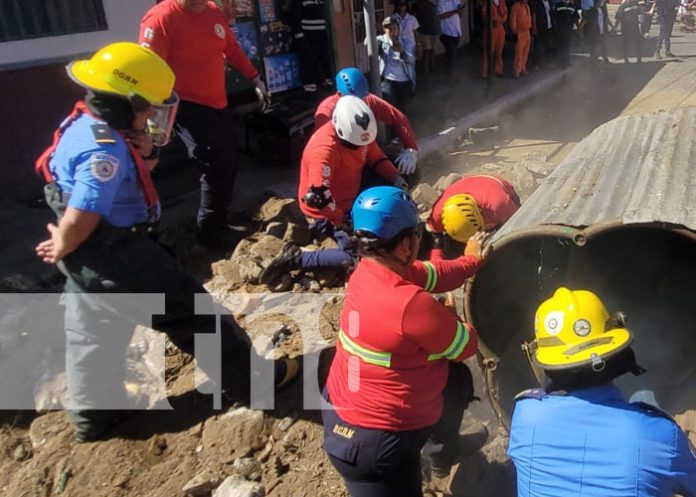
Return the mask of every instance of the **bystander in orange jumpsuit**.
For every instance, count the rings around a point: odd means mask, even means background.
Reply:
[[[497,76],[503,77],[503,62],[502,55],[505,43],[505,33],[504,24],[508,16],[508,11],[504,0],[484,0],[482,4],[482,17],[485,27],[483,39],[483,56],[482,75],[484,78],[488,76],[488,34],[487,11],[487,2],[492,1],[491,7],[492,25],[492,38],[493,52],[495,63],[495,72]]]
[[[510,11],[510,18],[509,22],[512,32],[516,34],[517,40],[515,48],[514,68],[513,77],[518,78],[520,74],[527,72],[526,66],[528,58],[531,41],[531,37],[532,19],[530,9],[526,0],[516,0]]]

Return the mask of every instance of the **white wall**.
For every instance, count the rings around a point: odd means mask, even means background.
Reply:
[[[56,36],[0,43],[0,68],[21,67],[66,60],[76,55],[90,53],[95,51],[102,46],[114,41],[137,41],[139,22],[146,11],[155,4],[155,0],[103,0],[108,30],[60,36]]]

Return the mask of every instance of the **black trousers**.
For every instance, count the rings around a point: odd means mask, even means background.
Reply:
[[[187,130],[195,142],[194,155],[203,170],[200,179],[200,202],[197,218],[198,237],[202,241],[210,241],[214,239],[217,231],[227,219],[227,210],[231,201],[235,182],[237,167],[237,157],[233,118],[228,108],[218,109],[182,100],[177,115],[177,125]]]
[[[674,23],[676,19],[676,14],[670,14],[659,17],[659,31],[657,47],[657,51],[661,50],[663,46],[667,52],[671,52],[671,39]]]
[[[467,366],[461,363],[450,363],[448,380],[444,393],[444,405],[442,417],[435,425],[412,431],[391,431],[368,429],[345,423],[334,410],[322,410],[325,439],[323,446],[335,468],[343,478],[351,497],[422,497],[421,452],[438,468],[449,468],[456,460],[458,453],[459,429],[465,409],[474,397],[472,376]]]
[[[556,34],[558,63],[563,68],[570,66],[570,58],[572,35],[572,30],[557,29]]]
[[[384,99],[403,112],[409,98],[412,92],[413,87],[410,81],[393,81],[385,79],[381,84],[381,88]]]
[[[318,31],[316,32],[305,32],[303,38],[296,39],[295,46],[299,54],[302,84],[321,84],[327,79],[332,79],[332,70],[330,50],[328,37],[325,31]]]
[[[553,41],[555,36],[555,30],[551,29],[539,30],[537,34],[533,37],[532,44],[532,49],[530,55],[532,66],[538,66],[545,62],[550,62],[554,45]]]
[[[643,38],[640,32],[639,24],[624,24],[622,26],[622,34],[623,56],[625,60],[628,60],[630,56],[635,56],[639,60],[641,60],[642,54],[641,50],[642,48],[642,40]]]
[[[459,40],[459,36],[451,36],[442,34],[444,35],[440,35],[440,40],[443,45],[445,49],[444,64],[445,73],[450,75],[453,64],[455,53],[458,46]]]

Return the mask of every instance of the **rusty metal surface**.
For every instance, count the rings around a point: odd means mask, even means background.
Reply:
[[[616,118],[601,126],[578,144],[567,158],[543,182],[517,212],[494,237],[494,242],[516,232],[545,225],[561,225],[578,228],[607,223],[624,224],[663,222],[683,226],[696,232],[696,107],[688,107],[681,110]]]

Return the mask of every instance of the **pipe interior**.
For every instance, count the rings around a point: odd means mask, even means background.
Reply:
[[[696,407],[696,241],[675,231],[653,227],[626,226],[602,232],[590,238],[581,248],[570,239],[544,235],[532,235],[510,242],[492,253],[477,275],[471,291],[471,317],[483,341],[501,359],[498,368],[500,404],[509,417],[517,393],[527,388],[538,386],[520,346],[523,342],[532,340],[534,314],[539,304],[551,296],[558,286],[592,290],[600,296],[610,312],[623,311],[628,315],[627,328],[634,332],[635,340],[633,345],[639,364],[649,371],[640,376],[625,375],[616,381],[628,398],[636,390],[647,389],[653,391],[660,406],[674,415]]]

